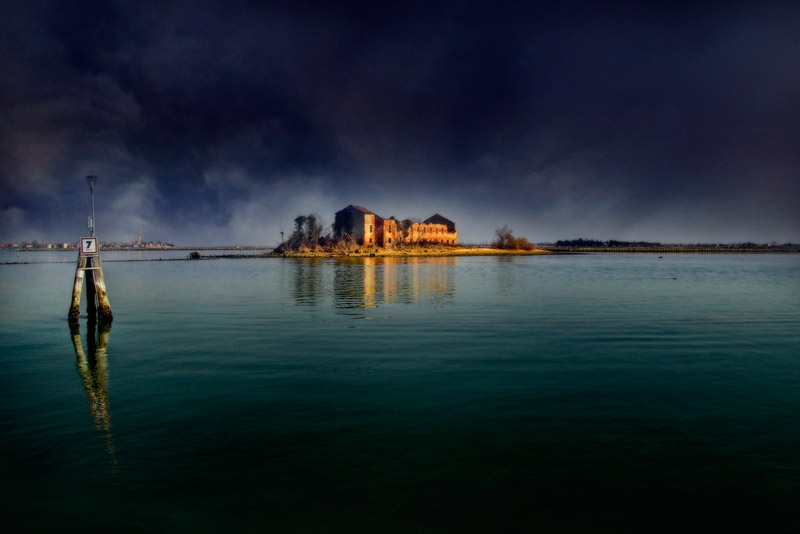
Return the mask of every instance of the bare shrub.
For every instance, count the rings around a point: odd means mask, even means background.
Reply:
[[[494,248],[506,250],[515,250],[530,251],[536,249],[535,245],[529,242],[526,238],[522,237],[518,238],[514,236],[512,230],[506,225],[496,230],[496,240],[491,244]]]

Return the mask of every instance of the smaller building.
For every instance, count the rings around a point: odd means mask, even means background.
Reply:
[[[458,236],[455,223],[438,214],[436,214],[421,223],[412,223],[406,241],[410,243],[438,243],[452,245],[458,244]]]

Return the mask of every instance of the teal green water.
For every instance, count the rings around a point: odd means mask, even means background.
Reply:
[[[115,319],[110,332],[90,332],[84,316],[79,337],[71,337],[66,318],[75,263],[0,265],[0,479],[3,524],[25,529],[108,529],[138,531],[598,532],[728,529],[795,532],[800,519],[800,255],[626,255],[330,260],[249,259],[245,260],[115,262],[110,254],[103,265]],[[62,254],[36,256],[31,261],[74,260]]]

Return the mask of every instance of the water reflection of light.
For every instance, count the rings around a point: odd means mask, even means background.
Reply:
[[[433,304],[440,305],[450,302],[455,295],[457,257],[441,257],[419,258],[408,258],[408,263],[412,267],[411,271],[412,277],[408,289],[408,295],[413,302],[426,301]]]
[[[365,258],[363,264],[363,308],[377,308],[377,299],[376,290],[377,280],[383,278],[378,276],[378,271],[376,258]]]
[[[87,323],[88,329],[86,337],[87,348],[85,352],[80,337],[80,328],[79,324],[70,325],[70,333],[76,356],[76,364],[89,400],[89,407],[97,430],[102,433],[115,466],[116,466],[115,452],[111,430],[111,415],[108,394],[108,371],[107,354],[108,340],[111,328],[111,323],[101,322],[97,325],[91,320]],[[95,325],[97,329],[95,338]]]
[[[336,262],[334,266],[334,303],[334,307],[346,314],[364,316],[357,311],[377,307],[377,299],[375,293],[375,288],[377,272],[374,263],[365,260],[374,260],[374,258],[365,258],[358,260],[344,260]]]

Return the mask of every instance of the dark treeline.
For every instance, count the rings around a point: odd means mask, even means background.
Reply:
[[[775,243],[765,244],[759,244],[751,242],[724,244],[710,244],[706,243],[684,244],[663,244],[659,242],[633,241],[621,241],[615,240],[603,241],[592,239],[579,238],[570,240],[559,240],[552,245],[558,247],[585,248],[659,248],[680,246],[683,247],[714,248],[757,249],[768,247],[795,249],[799,245],[791,243],[779,244]]]

